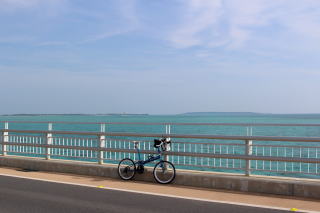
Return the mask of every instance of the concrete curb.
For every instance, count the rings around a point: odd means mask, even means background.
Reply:
[[[249,177],[237,175],[219,174],[178,170],[176,178],[173,184],[196,187],[210,188],[215,189],[224,189],[245,192],[264,193],[268,194],[292,196],[309,198],[320,199],[320,182],[303,179],[299,180],[269,178],[267,177]],[[36,158],[32,158],[9,156],[0,156],[0,166],[20,168],[24,169],[44,171],[85,175],[94,176],[99,176],[119,179],[117,172],[117,166],[109,164],[100,165],[95,163],[81,162],[77,161],[47,160]],[[147,168],[145,173],[141,175],[136,173],[135,180],[151,182],[155,182],[152,173],[152,168]]]

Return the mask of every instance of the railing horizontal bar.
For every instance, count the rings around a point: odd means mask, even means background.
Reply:
[[[166,155],[179,156],[189,156],[193,157],[214,158],[233,159],[252,160],[275,161],[292,162],[315,163],[320,163],[320,158],[301,158],[281,157],[259,156],[252,155],[246,156],[248,155],[237,155],[225,154],[203,153],[180,152],[169,152],[167,151],[162,153]],[[70,146],[42,144],[35,144],[19,143],[5,142],[1,142],[1,144],[9,145],[14,146],[27,146],[32,147],[55,148],[67,149],[82,150],[100,151],[111,152],[119,152],[132,153],[136,153],[136,150],[130,149],[107,148],[95,147]],[[140,153],[145,154],[155,154],[158,152],[150,150],[140,150]]]
[[[277,173],[282,172],[280,173],[295,174],[302,174],[315,175],[319,175],[320,173],[308,172],[292,171],[282,171],[284,170],[279,171],[275,170],[261,169],[256,169],[254,168],[250,170],[255,171],[261,171],[272,172]]]
[[[29,146],[33,147],[31,146],[38,147],[46,147],[50,146],[44,143],[35,143],[19,142],[5,142],[1,141],[0,144],[6,145],[21,146]]]
[[[58,157],[76,158],[87,159],[97,159],[96,157],[92,157],[76,156],[71,156],[63,155],[51,154],[51,156]],[[45,153],[39,153],[25,152],[9,151],[9,153],[22,154],[34,155],[45,156]],[[21,155],[11,155],[13,156],[17,156],[21,157]],[[24,156],[27,157],[31,157],[29,156]],[[68,159],[64,159],[62,160],[66,160]]]
[[[251,146],[256,147],[269,147],[278,148],[276,147],[281,148],[297,148],[295,149],[303,148],[307,148],[320,149],[320,146],[302,146],[298,145],[294,146],[290,145],[292,146],[288,145],[267,145],[255,144]]]
[[[260,156],[256,156],[252,155],[248,156],[244,155],[240,155],[220,154],[215,154],[197,153],[193,153],[173,152],[166,152],[165,154],[169,155],[178,156],[191,156],[195,157],[214,158],[233,159],[249,160],[253,160],[272,161],[276,161],[291,162],[295,162],[314,163],[320,163],[320,159],[312,158],[300,158],[282,157],[278,157]]]
[[[278,141],[297,142],[320,142],[320,137],[294,137],[272,136],[237,136],[215,135],[191,135],[169,134],[152,134],[130,133],[106,133],[103,135],[110,136],[117,136],[138,137],[158,137],[183,138],[204,139],[211,139],[232,140],[245,140],[266,141]]]
[[[53,136],[50,138],[57,139],[69,139],[84,140],[96,140],[99,138],[95,137],[65,137],[57,136]]]
[[[248,155],[250,156],[244,155],[235,155],[227,154],[201,153],[181,152],[168,152],[167,151],[163,152],[164,155],[181,156],[199,157],[208,158],[215,158],[232,159],[253,160],[273,161],[294,162],[315,163],[320,163],[320,159],[314,158],[300,158],[282,157],[278,157],[260,156]],[[136,153],[136,150],[122,149],[108,148],[106,149],[110,152],[117,152]],[[152,153],[156,153],[158,152],[146,150],[140,150],[140,153],[147,154]]]
[[[95,160],[99,158],[95,157],[91,157],[77,156],[69,156],[63,155],[51,154],[51,156],[58,157],[63,157],[72,158],[76,158],[80,159],[78,158],[85,159],[91,159]],[[62,159],[65,160],[69,160],[67,159]]]
[[[174,134],[158,134],[154,133],[150,134],[134,133],[110,132],[106,133],[98,132],[85,132],[63,131],[50,131],[28,130],[15,130],[1,129],[0,132],[5,132],[28,133],[32,133],[45,134],[49,133],[54,134],[60,134],[83,135],[95,135],[99,136],[103,135],[108,136],[116,136],[139,137],[154,137],[159,138],[163,137],[178,138],[182,138],[205,139],[210,139],[233,140],[244,140],[265,141],[276,141],[299,142],[320,142],[320,137],[297,137],[275,136],[237,136],[215,135],[196,135]]]
[[[100,132],[85,132],[67,131],[57,131],[39,130],[21,130],[5,129],[1,129],[0,132],[9,132],[22,133],[39,134],[45,134],[49,133],[54,134],[59,134],[66,135],[64,134],[77,135],[94,135],[96,136],[105,135],[104,133]]]
[[[206,142],[208,143],[198,142],[186,142],[178,141],[174,141],[174,144],[187,144],[204,145],[216,145],[233,146],[245,146],[245,144],[235,143],[210,143]],[[146,143],[154,143],[154,141],[150,141],[138,140],[138,143],[139,142]],[[135,143],[136,141],[128,140],[121,139],[121,141],[125,141],[131,143]]]
[[[0,123],[40,123],[38,124],[45,123],[66,124],[107,124],[128,125],[190,125],[195,126],[199,125],[204,126],[320,126],[320,124],[311,124],[291,123],[240,123],[184,123],[156,122],[75,122],[55,121],[0,121]]]
[[[228,167],[212,166],[202,165],[186,164],[180,164],[174,163],[174,165],[184,166],[193,167],[209,168],[214,169],[220,169],[235,170],[244,170],[245,168],[234,167],[230,168],[232,167]]]
[[[32,135],[18,135],[10,134],[10,137],[13,137],[11,136],[16,137],[23,137],[30,138],[34,137],[41,138],[47,138],[43,135],[41,136],[36,135],[38,136]]]
[[[203,145],[215,145],[230,146],[245,146],[245,144],[235,143],[208,143],[198,142],[200,143],[196,142],[188,142],[174,141],[174,144],[188,144]]]
[[[12,151],[8,151],[8,154],[9,152],[11,156],[11,153],[23,154],[34,155],[39,155],[43,156],[46,154],[44,153],[27,152],[24,152]],[[20,156],[22,155],[18,155],[16,156]]]
[[[109,151],[108,148],[91,147],[77,146],[60,145],[46,144],[37,144],[25,143],[7,142],[0,142],[0,144],[2,144],[10,146],[19,146],[24,147],[22,146],[29,147],[33,147],[50,148],[67,149],[82,150],[99,151]]]
[[[34,123],[32,124],[36,123],[43,124],[43,123],[48,124],[46,123],[51,123],[60,124],[58,123],[65,124],[105,124],[105,122],[76,122],[60,121],[0,121],[0,123]]]

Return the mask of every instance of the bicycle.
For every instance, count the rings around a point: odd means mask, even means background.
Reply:
[[[134,146],[137,151],[138,155],[138,161],[134,162],[131,158],[125,158],[120,161],[118,165],[118,174],[122,180],[131,180],[135,176],[136,172],[142,174],[144,171],[144,165],[151,162],[158,160],[160,161],[155,164],[153,171],[154,178],[158,183],[163,184],[169,184],[175,179],[176,173],[174,165],[170,161],[162,160],[162,156],[164,151],[169,151],[171,142],[169,138],[163,138],[159,139],[154,139],[154,148],[156,148],[158,152],[157,156],[149,155],[147,160],[141,160],[139,148],[139,142],[134,141]]]

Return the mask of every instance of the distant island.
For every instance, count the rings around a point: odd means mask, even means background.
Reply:
[[[0,116],[147,116],[150,114],[143,114],[125,113],[114,113],[96,114],[80,114],[82,113],[76,114],[72,114],[68,113],[70,114],[5,114]]]
[[[220,117],[225,116],[242,117],[249,116],[247,117],[264,116],[269,116],[273,117],[274,116],[281,117],[312,118],[318,118],[320,115],[320,113],[295,113],[297,114],[291,113],[286,114],[276,113],[268,113],[246,112],[185,112],[187,113],[173,114],[158,114],[136,113],[98,113],[94,114],[78,113],[48,113],[30,114],[26,113],[12,114],[6,114],[0,115],[1,116],[143,116],[162,115],[183,116],[215,116]]]
[[[262,115],[266,115],[269,113],[263,113],[245,112],[186,112],[188,113],[183,113],[179,115],[192,116],[247,116]]]

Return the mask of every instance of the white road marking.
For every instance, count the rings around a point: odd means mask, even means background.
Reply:
[[[215,200],[198,198],[182,196],[172,195],[157,193],[142,191],[131,190],[119,188],[109,187],[100,186],[84,184],[60,181],[43,179],[30,177],[14,175],[6,174],[0,174],[0,176],[14,177],[17,178],[34,180],[47,182],[65,184],[71,185],[88,187],[95,188],[108,189],[118,191],[128,192],[142,194],[158,196],[174,198],[178,198],[183,199],[200,201],[216,203],[227,204],[242,206],[253,207],[269,209],[280,210],[290,211],[291,208],[286,208],[269,206],[261,205],[257,205],[245,203],[234,202]],[[317,211],[313,211],[298,209],[299,210],[295,212],[312,213],[320,213]]]

